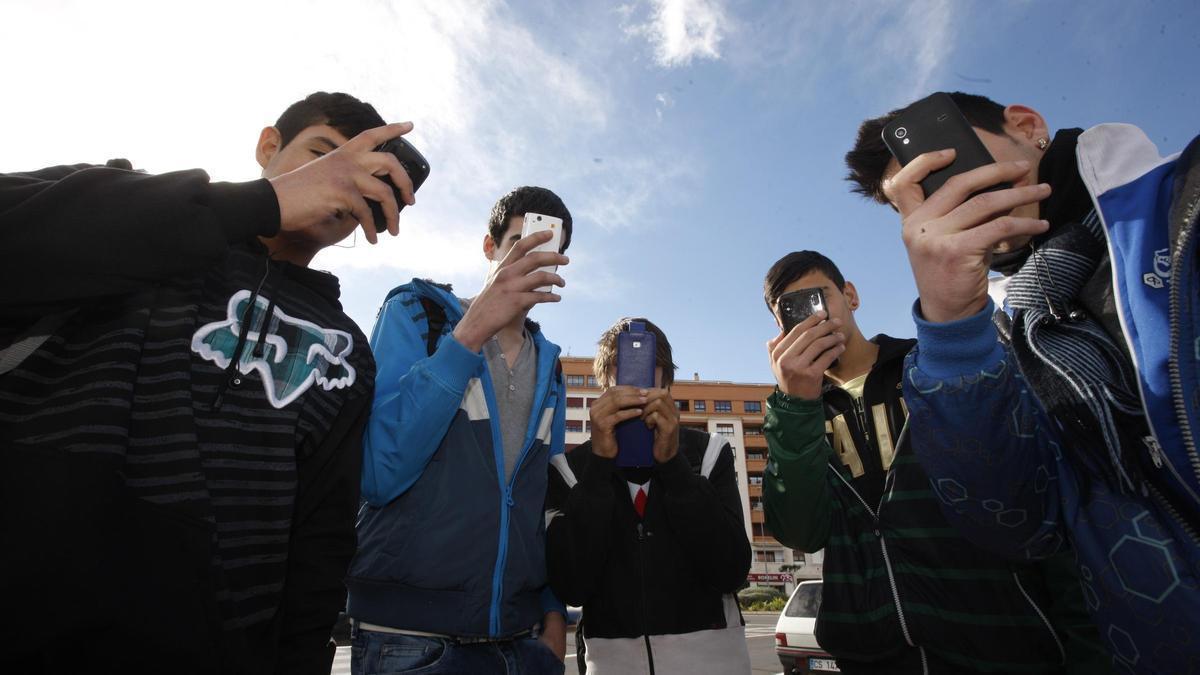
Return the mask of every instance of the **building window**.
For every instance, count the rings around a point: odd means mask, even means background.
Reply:
[[[774,550],[763,551],[759,549],[756,553],[756,560],[759,562],[783,562],[783,557],[782,552],[778,552]]]
[[[749,460],[765,460],[766,458],[762,452],[758,451],[747,450],[746,458]]]
[[[566,385],[569,387],[583,387],[585,383],[585,377],[582,375],[571,375],[569,373],[566,377]]]
[[[762,436],[762,427],[756,426],[744,426],[743,431],[744,435],[749,436]]]
[[[583,420],[566,420],[566,426],[565,428],[566,432],[574,432],[578,433],[583,431]]]
[[[568,408],[580,408],[584,407],[583,398],[581,397],[567,397],[566,401]]]
[[[721,435],[728,437],[734,437],[734,424],[716,424],[716,432]]]
[[[586,379],[588,387],[598,388],[598,384],[596,378],[592,375],[588,375]]]
[[[754,511],[763,511],[764,507],[763,502],[756,500],[752,500],[751,505],[751,509]]]
[[[763,482],[763,477],[760,475],[752,475],[754,474],[748,476],[748,484],[750,485],[761,486]]]
[[[714,412],[732,412],[732,402],[727,400],[723,401],[717,399],[714,403]]]
[[[752,523],[752,530],[754,537],[773,537],[773,535],[768,527],[763,523]]]
[[[744,401],[744,413],[762,413],[762,403],[759,401]]]
[[[585,407],[591,409],[592,405],[596,399],[592,398],[585,398]]]
[[[589,419],[585,422],[586,432],[590,434],[592,430],[592,423]]]
[[[694,403],[694,411],[699,413],[700,412],[706,412],[706,401],[700,400],[696,400]]]
[[[676,400],[675,405],[678,411],[683,412],[689,412],[689,400]]]

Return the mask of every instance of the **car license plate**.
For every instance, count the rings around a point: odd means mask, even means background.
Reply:
[[[816,671],[840,672],[840,670],[837,666],[835,660],[831,659],[813,658],[809,658],[809,670]]]

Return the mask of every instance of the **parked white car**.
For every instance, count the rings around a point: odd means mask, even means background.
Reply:
[[[786,675],[834,672],[840,672],[833,657],[820,648],[814,635],[815,622],[821,601],[822,581],[804,581],[797,586],[777,621],[775,637],[776,651]]]

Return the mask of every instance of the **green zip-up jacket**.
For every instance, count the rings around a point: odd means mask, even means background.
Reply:
[[[880,354],[865,382],[861,404],[837,386],[827,385],[819,402],[792,398],[777,390],[769,399],[764,429],[771,454],[765,477],[764,504],[767,527],[781,543],[810,553],[825,549],[823,597],[815,629],[818,642],[836,658],[843,672],[943,673],[1106,673],[1109,667],[1084,611],[1078,580],[1061,574],[1058,560],[1036,566],[1007,562],[965,541],[945,520],[928,480],[903,435],[907,412],[900,388],[903,360],[915,341],[876,336]]]

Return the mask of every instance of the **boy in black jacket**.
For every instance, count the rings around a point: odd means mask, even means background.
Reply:
[[[397,231],[397,203],[378,176],[388,174],[412,203],[411,183],[396,160],[372,149],[412,128],[408,124],[386,126],[372,107],[346,94],[317,93],[295,104],[261,134],[256,150],[264,179],[246,183],[211,183],[199,169],[154,176],[119,168],[80,165],[0,176],[0,249],[8,255],[0,273],[0,447],[0,596],[6,598],[0,660],[2,672],[328,673],[333,655],[330,631],[346,595],[341,581],[354,548],[363,426],[369,413],[375,366],[365,338],[340,307],[337,278],[306,267],[318,250],[349,235],[361,222],[370,241],[377,236],[365,198],[382,202],[391,234]]]
[[[622,318],[601,337],[594,367],[597,380],[606,390],[591,406],[592,440],[553,460],[547,510],[551,519],[547,535],[548,571],[552,588],[565,603],[583,606],[587,672],[591,675],[653,673],[747,673],[750,669],[742,619],[733,594],[744,582],[750,566],[750,548],[744,526],[732,451],[721,436],[678,427],[678,413],[669,391],[675,369],[667,336],[648,320]],[[615,385],[617,336],[633,322],[641,322],[657,337],[656,389],[645,390]],[[616,424],[641,418],[654,431],[653,468],[617,468]]]

